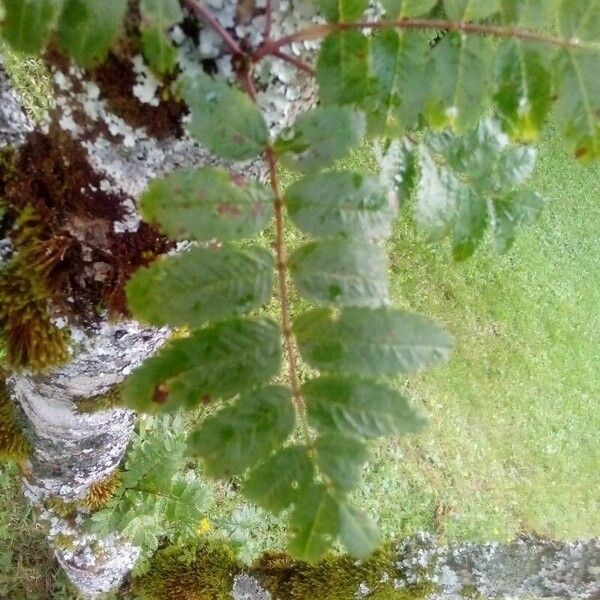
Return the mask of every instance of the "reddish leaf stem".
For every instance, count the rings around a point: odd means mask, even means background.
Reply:
[[[468,34],[490,35],[498,37],[505,37],[569,48],[600,50],[600,45],[587,43],[574,39],[563,39],[533,31],[501,26],[436,19],[399,19],[395,20],[389,20],[331,23],[313,26],[275,40],[266,40],[252,56],[255,63],[265,56],[272,55],[282,47],[292,43],[323,38],[332,32],[354,29],[430,29],[437,30],[458,31]]]
[[[270,40],[271,32],[272,28],[273,14],[273,0],[266,0],[266,20],[264,33],[263,38],[265,40]]]
[[[278,49],[274,49],[270,54],[286,62],[293,64],[297,68],[309,74],[314,77],[316,73],[315,72],[314,68],[299,58],[292,55],[284,52]]]
[[[219,22],[205,5],[197,0],[184,0],[185,4],[202,20],[211,26],[219,35],[234,55],[240,55],[245,56],[247,54],[238,43]]]

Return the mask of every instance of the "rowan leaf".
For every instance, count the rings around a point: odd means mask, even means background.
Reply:
[[[227,399],[245,390],[269,381],[272,376],[279,372],[281,360],[280,329],[274,322],[264,319],[233,319],[215,324],[195,332],[188,338],[178,339],[170,343],[157,354],[149,359],[130,376],[122,392],[123,401],[133,409],[145,412],[168,412],[183,408],[192,408],[219,398]]]
[[[494,199],[490,205],[491,214],[490,218],[494,239],[494,244],[498,252],[503,253],[509,250],[514,243],[518,229],[523,226],[535,223],[546,205],[546,200],[537,193],[527,190],[521,190],[512,192],[503,197]]]
[[[317,173],[304,177],[289,187],[284,194],[290,218],[305,233],[315,236],[343,235],[352,238],[379,240],[388,238],[391,234],[393,222],[397,209],[395,201],[378,178],[348,171]]]
[[[311,171],[329,165],[336,160],[342,158],[348,154],[350,150],[360,144],[365,134],[366,128],[366,122],[364,114],[347,106],[329,106],[315,108],[300,115],[292,128],[282,134],[276,141],[274,147],[284,164],[289,167],[301,171]]]
[[[443,0],[444,9],[449,18],[455,21],[459,21],[464,22],[481,20],[491,16],[500,10],[501,0]]]
[[[246,94],[230,85],[223,77],[211,77],[203,73],[184,74],[180,79],[179,91],[191,111],[191,122],[188,126],[189,133],[215,154],[223,158],[233,160],[243,160],[253,158],[266,150],[269,137],[265,122],[258,108]]]
[[[427,103],[426,114],[431,126],[437,128],[449,127],[458,132],[463,132],[473,128],[483,113],[488,99],[488,42],[483,38],[464,35],[457,32],[449,32],[436,46],[432,54],[434,63],[431,92]]]
[[[195,455],[201,457],[209,474],[214,477],[228,477],[241,474],[266,458],[286,440],[294,428],[295,415],[290,388],[271,385],[245,393],[231,405],[224,408],[206,419],[198,430],[192,433],[189,440],[189,450]]]
[[[567,39],[576,39],[580,41],[591,42],[600,42],[600,3],[596,0],[560,0],[560,4],[558,14],[558,25],[561,35]]]
[[[127,8],[127,0],[112,0],[108,3],[104,0],[65,0],[58,25],[58,38],[63,49],[83,67],[88,67],[101,62],[105,59],[111,46],[117,37]]]
[[[490,202],[505,195],[521,186],[531,175],[535,165],[536,153],[532,147],[512,145],[494,120],[486,120],[481,122],[475,130],[460,136],[455,136],[449,133],[434,133],[425,137],[419,148],[421,176],[417,191],[416,220],[433,241],[448,235],[452,237],[453,252],[456,259],[461,260],[470,257],[483,237],[490,221]]]
[[[375,522],[369,517],[349,504],[341,502],[338,509],[339,527],[339,534],[342,542],[350,554],[358,558],[364,558],[373,552],[379,544],[381,538],[381,534]]]
[[[153,71],[159,75],[164,75],[173,73],[177,65],[177,51],[163,29],[160,25],[153,25],[153,26],[141,28],[141,40],[143,55]]]
[[[328,478],[335,488],[343,492],[351,491],[359,485],[363,468],[368,459],[368,452],[365,446],[354,438],[350,438],[337,434],[327,434],[319,437],[315,443],[314,448],[319,469]]]
[[[365,103],[369,134],[390,137],[400,137],[408,130],[416,126],[430,92],[431,84],[431,77],[423,77],[423,73],[428,72],[431,67],[431,51],[427,39],[421,33],[401,32],[388,29],[371,38],[371,77],[373,78],[372,93]]]
[[[518,40],[507,40],[498,51],[496,62],[496,75],[494,101],[502,127],[512,138],[525,141],[530,141],[538,139],[551,107],[552,82],[550,73],[540,48],[532,44],[526,44]]]
[[[517,25],[523,28],[532,29],[552,26],[556,19],[558,12],[558,5],[563,0],[501,0],[501,14],[503,23],[513,25]]]
[[[178,0],[140,0],[140,10],[143,22],[154,24],[159,24],[166,29],[183,20],[184,15]]]
[[[205,241],[216,239],[224,241],[252,237],[264,229],[271,215],[273,198],[269,189],[263,185],[232,175],[225,169],[207,167],[198,169],[186,169],[178,170],[163,178],[154,180],[140,199],[140,207],[145,220],[157,226],[165,233],[175,239]]]
[[[438,0],[382,0],[382,3],[386,11],[386,15],[390,18],[395,19],[421,16],[430,12],[437,3]]]
[[[288,533],[288,547],[290,552],[295,558],[309,562],[315,562],[324,555],[331,546],[338,532],[339,526],[339,504],[323,484],[317,484],[305,489],[297,502],[290,518]]]
[[[291,446],[278,452],[254,469],[249,475],[243,487],[243,495],[263,508],[272,512],[277,513],[285,509],[297,499],[301,490],[305,489],[313,480],[314,470],[305,446]]]
[[[451,353],[452,341],[449,335],[437,325],[423,316],[392,309],[344,308],[337,317],[331,309],[317,309],[303,313],[295,320],[294,329],[301,353],[306,362],[324,372],[374,376],[413,372],[446,360]]]
[[[340,238],[333,238],[308,243],[302,246],[291,255],[288,264],[296,287],[302,296],[320,305],[347,306],[362,306],[377,307],[382,305],[388,300],[389,288],[387,273],[387,259],[385,251],[380,247],[373,244]]]
[[[332,22],[349,21],[354,21],[360,18],[368,6],[370,0],[315,0],[316,5],[327,20]]]
[[[367,37],[358,30],[348,30],[335,32],[326,37],[321,46],[317,66],[316,77],[319,87],[319,95],[323,105],[342,104],[351,104],[360,105],[369,93],[368,65],[369,51],[369,43]]]
[[[368,379],[330,375],[310,380],[303,385],[302,391],[306,404],[309,421],[320,433],[337,433],[345,436],[363,439],[370,439],[386,436],[417,432],[421,430],[425,424],[425,420],[415,412],[404,395],[387,384]]]
[[[246,313],[264,304],[271,295],[273,286],[274,261],[271,253],[257,245],[239,249],[229,246],[218,248],[194,248],[181,254],[160,259],[148,267],[139,269],[128,283],[126,289],[129,309],[136,318],[153,325],[161,325],[198,327],[209,321]]]
[[[56,0],[3,0],[4,15],[2,27],[2,36],[13,49],[28,54],[39,54],[45,43],[58,8]]]

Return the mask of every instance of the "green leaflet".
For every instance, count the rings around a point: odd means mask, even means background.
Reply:
[[[386,11],[387,18],[397,18],[416,17],[424,15],[430,12],[433,7],[437,4],[437,0],[382,0],[382,3]]]
[[[189,448],[192,453],[201,457],[210,475],[216,477],[227,477],[240,474],[268,456],[283,443],[292,432],[294,426],[295,416],[290,389],[282,386],[267,386],[244,394],[230,406],[225,407],[205,420],[200,428],[190,435]]]
[[[363,113],[346,106],[329,106],[312,109],[300,115],[291,129],[280,136],[274,144],[274,149],[286,166],[301,171],[311,171],[329,165],[336,160],[342,158],[348,154],[350,150],[360,144],[365,134],[366,126],[365,117]]]
[[[274,260],[270,252],[255,245],[242,249],[226,246],[219,248],[195,248],[178,255],[165,257],[155,262],[149,267],[139,269],[128,283],[126,289],[129,309],[135,317],[152,325],[161,325],[198,327],[209,321],[246,313],[264,304],[271,295],[273,286]]]
[[[600,157],[600,61],[598,52],[588,50],[564,49],[559,51],[555,63],[555,83],[558,97],[554,106],[554,116],[571,152],[579,159],[592,160]]]
[[[339,507],[338,515],[339,519],[340,537],[342,542],[350,554],[358,558],[362,558],[367,556],[374,551],[380,542],[381,534],[375,522],[369,517],[352,506],[342,502]]]
[[[490,217],[496,250],[501,253],[508,251],[513,244],[520,227],[536,222],[545,206],[546,200],[537,193],[527,190],[521,190],[510,193],[503,197],[495,199],[489,204]]]
[[[165,233],[174,239],[187,240],[208,241],[215,238],[222,241],[249,238],[260,232],[266,225],[271,215],[273,198],[269,189],[263,185],[234,176],[224,169],[206,167],[198,169],[184,169],[176,171],[165,177],[153,181],[141,198],[140,205],[145,220],[158,226]]]
[[[127,0],[112,0],[108,2],[104,0],[65,0],[58,26],[58,38],[63,49],[83,67],[89,67],[96,63],[102,62],[106,57],[110,47],[117,38],[127,7]]]
[[[348,237],[381,240],[389,238],[397,208],[395,201],[379,178],[348,171],[336,172],[315,173],[296,182],[285,191],[285,200],[290,218],[303,232],[315,236],[343,235]]]
[[[416,432],[421,431],[426,421],[412,409],[406,397],[395,389],[383,383],[368,379],[331,375],[310,380],[303,385],[302,392],[305,399],[309,420],[312,426],[322,433],[338,433],[346,436],[369,439],[385,436]]]
[[[559,15],[558,23],[560,32],[563,37],[569,39],[575,38],[581,41],[600,42],[600,2],[597,0],[560,0]]]
[[[390,137],[399,137],[416,126],[430,92],[431,78],[422,75],[430,70],[432,53],[427,40],[421,33],[397,32],[392,29],[382,30],[378,35],[371,38],[371,53],[373,89],[365,104],[367,115],[369,134]]]
[[[179,4],[178,0],[142,0],[139,5],[142,18],[141,29],[142,48],[144,56],[153,70],[160,75],[172,73],[177,65],[177,52],[166,33],[167,29],[183,19],[183,13]]]
[[[451,20],[458,21],[472,21],[481,20],[490,16],[499,11],[501,0],[443,0],[444,9]]]
[[[541,49],[531,44],[525,44],[518,40],[507,40],[497,53],[494,102],[503,128],[512,138],[525,141],[532,141],[538,138],[551,107],[552,80]]]
[[[563,0],[501,0],[501,15],[503,23],[517,25],[521,27],[530,29],[551,26],[555,21],[558,11],[558,5]]]
[[[461,260],[469,257],[480,242],[489,223],[490,215],[490,201],[504,197],[526,181],[530,176],[535,165],[536,153],[531,147],[511,145],[494,120],[484,120],[471,132],[458,137],[448,133],[433,133],[426,137],[420,145],[420,157],[421,177],[417,192],[416,220],[433,241],[451,234],[453,242],[453,251],[455,258]]]
[[[331,546],[339,530],[339,507],[338,502],[322,484],[315,484],[304,490],[291,515],[288,530],[288,547],[291,554],[297,558],[309,562],[315,562],[324,555]]]
[[[370,554],[377,545],[380,537],[376,525],[365,515],[351,506],[339,496],[334,496],[323,484],[316,484],[305,490],[296,505],[291,515],[288,533],[288,546],[292,555],[301,560],[314,563],[325,554],[331,547],[338,534],[350,553],[359,558]]]
[[[189,338],[176,340],[170,343],[156,355],[148,360],[131,375],[123,389],[122,398],[132,409],[147,412],[172,411],[181,408],[192,408],[219,398],[227,399],[251,387],[265,383],[274,375],[279,372],[281,360],[280,330],[277,324],[265,319],[234,319],[220,322],[195,332]]]
[[[430,125],[435,128],[443,128],[448,126],[458,132],[463,132],[472,128],[483,114],[488,98],[488,58],[489,50],[487,40],[481,37],[462,35],[457,32],[450,32],[436,46],[433,52],[434,69],[431,92],[427,105],[426,114]]]
[[[243,160],[252,158],[265,151],[269,139],[266,125],[258,108],[246,94],[230,85],[226,80],[220,77],[212,78],[202,72],[181,76],[179,90],[190,109],[192,120],[188,127],[189,133],[215,154],[223,158],[233,160]]]
[[[355,439],[345,437],[338,434],[327,434],[318,438],[314,446],[318,466],[322,473],[326,475],[335,488],[343,492],[351,491],[359,485],[363,468],[368,459],[368,452],[365,446]]]
[[[347,21],[355,21],[360,18],[368,6],[368,0],[315,0],[316,5],[327,20],[332,22]]]
[[[330,309],[317,309],[303,313],[295,320],[294,329],[302,356],[311,365],[323,371],[372,376],[377,375],[391,375],[416,371],[425,367],[434,365],[447,359],[451,353],[452,342],[450,336],[438,326],[423,316],[393,309],[345,308],[336,317]]]
[[[380,307],[388,300],[389,286],[387,274],[387,257],[383,248],[372,244],[339,238],[335,238],[306,243],[291,255],[288,264],[296,287],[301,295],[319,305]]]
[[[160,25],[155,25],[143,28],[141,32],[141,39],[143,54],[146,60],[155,73],[159,75],[164,75],[172,73],[175,69],[177,65],[177,51]]]
[[[309,458],[306,447],[302,446],[291,446],[278,452],[254,469],[250,474],[243,487],[243,492],[246,497],[263,508],[277,514],[296,501],[301,490],[306,489],[313,480],[314,472],[313,465]]]
[[[10,45],[15,50],[28,54],[38,54],[44,46],[57,11],[57,0],[3,0],[4,16],[2,27],[2,36]]]
[[[369,50],[368,38],[356,29],[331,33],[322,43],[317,64],[316,78],[319,86],[319,95],[323,105],[342,104],[351,104],[360,105],[369,94],[368,64]]]

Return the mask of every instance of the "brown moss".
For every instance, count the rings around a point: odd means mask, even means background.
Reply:
[[[118,194],[102,191],[100,184],[102,177],[91,168],[86,151],[79,142],[57,127],[51,127],[47,135],[35,131],[12,160],[10,173],[5,169],[4,196],[10,221],[17,222],[26,211],[33,211],[39,224],[32,235],[33,227],[28,227],[30,234],[24,238],[13,231],[11,235],[16,251],[15,256],[22,255],[21,265],[45,281],[49,297],[62,313],[80,323],[84,324],[95,321],[101,308],[108,307],[113,313],[126,314],[124,286],[130,276],[139,266],[146,265],[156,256],[171,248],[172,244],[145,223],[136,232],[114,233],[113,224],[124,216],[123,206],[126,198]]]
[[[25,459],[30,455],[31,449],[29,442],[22,433],[17,421],[15,410],[10,400],[6,387],[4,373],[0,370],[0,459],[5,460],[21,460]]]
[[[120,471],[116,470],[105,478],[92,484],[90,487],[86,496],[81,503],[86,508],[91,511],[95,511],[104,507],[121,486],[122,480],[122,475]]]
[[[78,399],[76,403],[76,408],[77,412],[85,414],[109,410],[121,405],[121,395],[122,385],[116,385],[109,390],[108,392],[87,398]]]

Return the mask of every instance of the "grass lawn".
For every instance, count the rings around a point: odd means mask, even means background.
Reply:
[[[600,394],[600,374],[596,363],[600,355],[600,282],[597,275],[600,264],[600,166],[584,167],[564,155],[555,136],[549,133],[541,144],[539,162],[532,186],[546,195],[551,202],[539,224],[523,232],[510,254],[499,257],[485,246],[467,263],[453,263],[447,247],[425,245],[405,216],[398,225],[391,244],[393,297],[398,305],[434,316],[456,337],[456,351],[452,362],[409,381],[405,387],[432,419],[426,434],[382,446],[366,480],[364,506],[379,507],[385,531],[406,534],[423,528],[437,530],[449,539],[507,539],[523,529],[558,538],[600,535],[600,411],[597,405]]]

